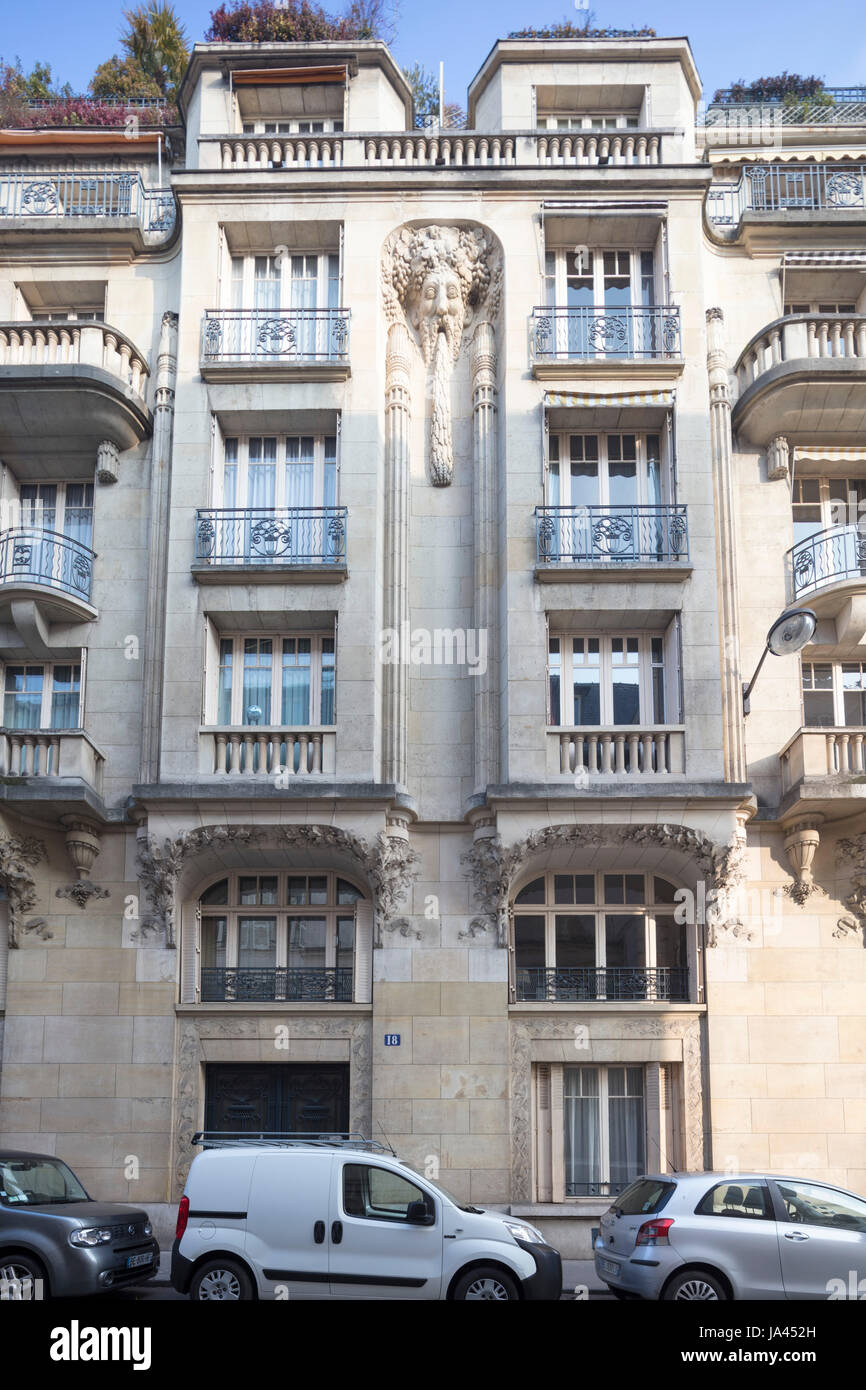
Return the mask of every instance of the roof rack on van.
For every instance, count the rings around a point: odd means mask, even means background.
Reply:
[[[192,1143],[205,1149],[248,1146],[348,1148],[359,1149],[380,1153],[392,1152],[375,1140],[368,1139],[360,1133],[346,1132],[309,1133],[301,1132],[201,1131],[193,1134]]]

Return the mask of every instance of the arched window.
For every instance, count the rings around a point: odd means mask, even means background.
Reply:
[[[200,932],[200,1002],[260,1001],[322,1001],[351,1002],[357,997],[356,922],[358,905],[366,906],[362,889],[336,872],[305,873],[284,872],[233,872],[209,886],[199,898]]]
[[[653,873],[594,872],[566,873],[553,870],[536,877],[518,892],[513,903],[514,987],[516,1001],[623,1001],[689,1000],[689,986],[687,925],[675,919],[675,885]]]

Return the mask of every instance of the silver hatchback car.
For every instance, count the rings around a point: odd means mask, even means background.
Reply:
[[[742,1299],[761,1300],[818,1300],[866,1297],[866,1200],[841,1189],[810,1180],[757,1174],[688,1173],[642,1176],[622,1192],[602,1218],[595,1246],[595,1270],[617,1297],[692,1301]]]

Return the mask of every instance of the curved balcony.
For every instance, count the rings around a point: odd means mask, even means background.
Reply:
[[[825,529],[797,543],[787,554],[792,600],[798,602],[829,588],[855,580],[858,587],[866,585],[866,528],[862,529],[856,522]]]
[[[286,380],[310,377],[322,380],[342,380],[350,375],[349,346],[350,310],[343,308],[289,308],[285,309],[253,309],[207,310],[202,325],[200,368],[205,380],[241,381],[256,378]]]
[[[58,621],[91,620],[97,615],[91,604],[94,552],[77,540],[53,531],[29,527],[19,527],[0,533],[0,610],[21,601],[36,601],[49,617]]]
[[[775,320],[753,337],[734,366],[739,395],[732,413],[733,427],[744,443],[765,447],[776,436],[844,444],[862,434],[866,420],[862,387],[866,382],[866,315],[830,314],[796,314]]]
[[[683,368],[679,307],[674,305],[656,306],[629,306],[585,305],[581,306],[537,306],[532,312],[530,327],[530,356],[534,374],[538,377],[558,376],[576,371],[608,374],[622,372],[624,365],[637,362],[643,371],[652,374],[678,372]]]
[[[149,371],[145,358],[125,335],[103,322],[80,321],[64,323],[0,322],[0,457],[14,467],[19,478],[45,476],[45,455],[66,467],[85,464],[89,474],[94,469],[98,446],[107,439],[121,451],[134,447],[152,433],[152,418],[146,400]]]
[[[253,576],[262,582],[304,581],[335,582],[346,578],[346,531],[347,511],[345,507],[295,507],[197,510],[196,516],[195,558],[192,573],[199,581],[209,583],[246,582]]]

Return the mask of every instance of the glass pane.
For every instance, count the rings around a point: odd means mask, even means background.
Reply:
[[[323,875],[321,876],[316,876],[308,878],[309,903],[317,905],[324,905],[327,901],[327,878]]]
[[[597,1068],[565,1067],[564,1073],[565,1189],[568,1196],[591,1194],[602,1180],[599,1075]]]
[[[288,878],[288,901],[289,905],[303,905],[308,901],[307,892],[307,882],[306,877],[301,877],[293,876]]]
[[[228,903],[228,879],[222,879],[209,887],[201,896],[200,901],[202,905],[219,905]]]
[[[225,918],[204,918],[201,927],[201,963],[203,968],[226,968],[226,950],[227,922]]]
[[[239,878],[239,903],[242,905],[255,905],[259,902],[258,893],[258,878],[248,876]]]
[[[289,940],[288,963],[290,969],[305,968],[324,968],[326,963],[325,947],[326,925],[324,918],[310,918],[294,917],[289,919]]]
[[[626,1186],[645,1170],[645,1131],[642,1069],[635,1067],[623,1068],[610,1068],[608,1075],[609,1097],[608,1105],[609,1125],[609,1166],[611,1186],[616,1189]]]
[[[676,923],[673,917],[661,916],[656,919],[656,964],[661,967],[676,967],[681,968],[687,966],[686,923]]]
[[[254,917],[239,917],[238,922],[238,965],[240,969],[259,968],[271,968],[275,965],[276,953],[276,922],[274,918]]]
[[[835,726],[834,701],[832,692],[816,692],[804,692],[804,722],[807,727],[831,727]]]
[[[218,685],[218,699],[217,722],[221,725],[231,724],[232,705],[233,639],[223,639],[220,643],[220,659]]]
[[[653,901],[660,903],[672,903],[676,901],[675,896],[676,890],[675,885],[664,879],[656,876],[653,880]]]
[[[515,904],[543,904],[545,900],[545,882],[543,876],[534,880],[522,889],[515,899]]]
[[[646,965],[644,917],[637,915],[608,914],[605,919],[606,957],[606,967],[611,968],[640,968]]]
[[[338,969],[349,969],[353,968],[354,952],[355,924],[353,916],[346,918],[339,918],[337,922],[336,963]]]
[[[784,1180],[779,1182],[779,1188],[789,1221],[812,1226],[826,1227],[841,1231],[866,1233],[866,1203],[863,1199],[835,1189],[805,1182]]]
[[[572,967],[595,967],[595,918],[591,915],[573,915],[563,916],[557,915],[555,921],[556,943],[556,953],[555,964],[558,969]]]
[[[321,646],[321,702],[320,721],[322,725],[331,725],[335,723],[335,642],[333,638],[323,638]]]
[[[598,726],[601,722],[600,693],[600,645],[598,639],[574,638],[573,643],[573,700],[574,724],[578,726]]]
[[[337,878],[337,903],[342,905],[345,904],[351,904],[364,897],[363,893],[351,883],[343,879]]]
[[[546,963],[545,956],[545,922],[543,917],[522,915],[515,917],[514,931],[515,937],[515,963],[518,968],[544,967]]]
[[[617,725],[639,724],[640,720],[640,680],[638,642],[637,638],[611,638],[613,714],[613,723]]]
[[[242,707],[241,722],[246,725],[271,724],[271,696],[273,657],[273,643],[271,639],[244,639]]]
[[[310,717],[311,662],[311,638],[293,638],[283,640],[282,663],[282,691],[281,722],[285,727],[308,725]]]
[[[59,665],[54,667],[53,675],[52,698],[50,721],[51,727],[57,729],[69,729],[78,727],[79,721],[80,686],[80,665]]]
[[[43,674],[43,667],[6,666],[4,712],[4,723],[7,727],[15,729],[34,729],[40,727],[41,717]]]

